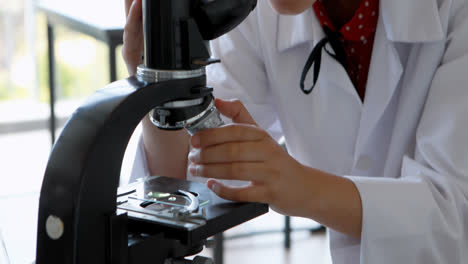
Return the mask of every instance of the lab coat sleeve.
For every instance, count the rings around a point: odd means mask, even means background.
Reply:
[[[403,157],[401,178],[395,179],[364,177],[347,177],[355,183],[360,193],[363,209],[363,217],[361,243],[361,264],[427,263],[446,263],[457,264],[468,263],[468,20],[465,12],[463,18],[456,15],[449,27],[446,52],[433,80],[427,99],[425,108],[416,133],[416,147],[414,157]]]
[[[261,33],[258,24],[258,19],[257,10],[254,10],[248,18],[238,27],[229,33],[211,42],[212,57],[221,59],[221,63],[215,64],[208,67],[208,79],[209,85],[213,87],[215,96],[222,99],[239,99],[246,107],[255,120],[260,126],[268,131],[272,136],[278,140],[282,134],[280,125],[277,119],[276,110],[271,102],[272,98],[270,93],[268,75],[265,68],[261,39]]]
[[[128,183],[131,183],[136,181],[141,178],[145,178],[151,176],[148,166],[147,161],[146,155],[144,147],[143,140],[141,133],[140,134],[135,153],[133,165],[131,170],[129,179]]]

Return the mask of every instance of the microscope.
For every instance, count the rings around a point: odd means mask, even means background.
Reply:
[[[211,87],[207,87],[205,67],[220,60],[212,59],[207,42],[230,31],[243,21],[256,6],[257,0],[143,0],[144,62],[138,69],[135,76],[115,82],[96,92],[70,118],[53,148],[47,166],[41,190],[39,207],[36,264],[166,264],[213,263],[210,259],[198,257],[188,261],[186,257],[198,254],[206,244],[209,237],[268,212],[268,205],[253,203],[238,203],[224,200],[218,197],[203,184],[158,176],[146,178],[134,184],[118,188],[122,161],[129,139],[138,124],[148,113],[153,124],[164,130],[186,129],[191,135],[204,129],[217,127],[223,124],[215,105]]]

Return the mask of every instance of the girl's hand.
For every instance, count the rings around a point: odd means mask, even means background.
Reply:
[[[125,0],[125,8],[127,21],[124,29],[123,42],[122,55],[127,67],[127,69],[130,75],[134,75],[136,72],[137,66],[142,63],[143,45],[143,38],[142,15],[142,0]]]
[[[209,188],[222,198],[237,201],[267,203],[275,210],[283,214],[310,218],[338,231],[359,238],[361,234],[362,216],[362,205],[359,192],[351,180],[324,172],[302,165],[294,159],[272,138],[262,129],[255,122],[240,101],[227,101],[217,100],[216,105],[221,113],[233,120],[234,124],[214,129],[202,131],[192,137],[191,143],[194,148],[189,154],[189,158],[192,163],[189,168],[192,175],[214,178],[207,183]],[[235,188],[226,186],[214,179],[228,179],[250,181],[250,186]]]
[[[226,186],[215,180],[208,180],[208,187],[221,197],[227,199],[237,201],[269,203],[275,210],[292,215],[302,215],[300,207],[310,190],[305,188],[305,168],[288,154],[269,134],[258,126],[240,101],[225,101],[217,99],[216,106],[222,114],[232,119],[234,123],[223,127],[200,132],[192,137],[191,142],[193,149],[189,155],[191,163],[189,170],[193,175],[216,179],[242,180],[252,182],[247,187],[235,188]]]

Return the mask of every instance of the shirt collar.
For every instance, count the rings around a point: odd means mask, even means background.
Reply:
[[[431,42],[443,40],[445,36],[440,19],[437,0],[380,0],[380,8],[379,23],[383,23],[386,31],[386,35],[389,41],[414,43],[417,42]],[[279,15],[278,26],[278,30],[277,47],[279,51],[283,51],[305,43],[314,41],[318,42],[325,36],[319,22],[316,17],[312,8],[311,8],[301,14],[295,16]]]

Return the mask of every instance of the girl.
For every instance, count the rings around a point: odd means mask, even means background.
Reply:
[[[238,98],[230,101],[216,100],[219,111],[234,122],[226,126],[201,132],[191,138],[184,132],[163,132],[151,125],[147,118],[143,122],[142,155],[136,159],[149,174],[185,178],[187,163],[191,174],[209,178],[208,186],[221,197],[232,200],[268,203],[275,210],[287,215],[308,217],[329,227],[333,263],[468,263],[468,85],[468,0],[271,0],[259,2],[257,8],[243,24],[228,34],[212,42],[213,56],[224,62],[210,67],[207,74],[218,98]],[[134,74],[142,53],[141,0],[126,0],[127,14],[123,53],[130,74]],[[248,180],[249,186],[230,187],[217,180]],[[281,135],[285,136],[290,154],[282,150],[275,140]]]

